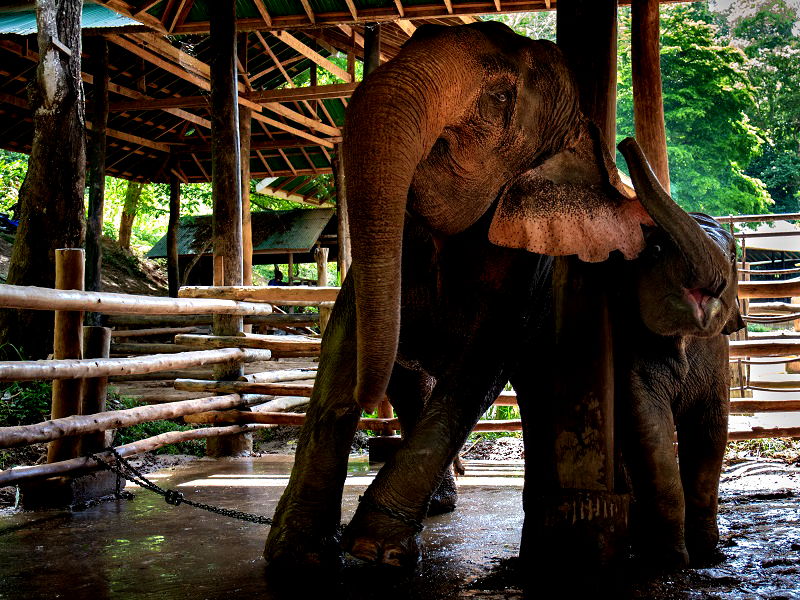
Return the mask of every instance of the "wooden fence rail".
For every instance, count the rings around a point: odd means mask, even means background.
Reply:
[[[230,362],[249,362],[269,360],[271,353],[266,350],[259,350],[232,348],[198,351],[175,354],[158,354],[144,357],[128,358],[49,360],[35,361],[0,361],[0,381],[49,380],[71,379],[140,374],[166,370]]]

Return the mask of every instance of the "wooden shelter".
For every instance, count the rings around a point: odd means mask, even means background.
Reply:
[[[355,59],[363,59],[366,71],[392,57],[421,23],[466,24],[483,14],[558,9],[558,42],[577,74],[582,112],[597,123],[610,143],[614,140],[616,93],[616,0],[170,0],[101,0],[97,3],[141,24],[87,29],[84,41],[82,78],[88,90],[87,118],[92,133],[91,179],[102,181],[105,173],[140,181],[170,181],[172,218],[167,248],[173,283],[177,282],[179,182],[212,180],[214,203],[212,222],[214,285],[246,285],[253,244],[250,234],[249,186],[240,183],[255,178],[315,176],[336,171],[336,147],[348,98],[357,84]],[[613,370],[606,300],[597,269],[561,262],[554,295],[562,300],[555,310],[564,325],[555,354],[569,358],[579,353],[593,357],[576,373],[573,359],[562,361],[570,370],[554,374],[552,434],[554,441],[551,477],[542,479],[541,514],[532,515],[543,565],[581,564],[582,570],[607,562],[617,554],[627,512],[626,499],[615,492],[613,438]],[[668,185],[658,50],[658,0],[632,0],[634,105],[637,138],[664,185]],[[29,152],[33,127],[24,91],[39,56],[34,36],[4,33],[0,14],[0,146],[13,150]],[[241,315],[215,315],[214,335],[231,336],[243,331]],[[338,196],[340,265],[347,265],[346,195]],[[211,452],[236,453],[239,436],[226,436]],[[240,369],[227,366],[216,373],[218,379],[238,377]],[[320,68],[330,73],[332,83],[320,85]],[[589,291],[581,300],[567,292],[578,287]],[[565,440],[576,440],[573,448],[558,445]],[[296,85],[305,72],[309,86]],[[19,2],[0,2],[0,8],[12,6]]]

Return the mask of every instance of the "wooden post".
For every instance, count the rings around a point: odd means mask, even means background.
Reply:
[[[364,27],[364,65],[363,72],[365,77],[377,68],[380,64],[380,24],[373,22],[371,23],[366,23]]]
[[[214,278],[221,279],[223,285],[241,285],[243,280],[242,239],[242,193],[237,80],[236,5],[235,0],[217,0],[211,4],[210,25],[210,39],[213,51],[210,67],[211,90],[212,160],[213,232]],[[245,434],[208,440],[207,453],[213,456],[248,454],[252,447],[251,435]],[[243,321],[241,316],[215,315],[213,321],[214,335],[239,335],[243,329]],[[219,380],[236,379],[243,373],[240,363],[214,367],[215,378]],[[218,265],[225,267],[218,270]]]
[[[56,311],[54,331],[54,359],[80,359],[82,355],[82,333],[83,313],[79,311]],[[64,290],[82,290],[84,283],[84,249],[69,248],[56,250],[56,288]],[[51,418],[55,419],[80,414],[81,382],[80,378],[70,380],[54,380],[52,386],[52,397]],[[51,442],[48,446],[48,462],[55,462],[77,457],[79,448],[79,438],[69,437]]]
[[[633,0],[631,8],[632,21],[631,40],[631,58],[635,136],[657,177],[666,191],[670,191],[670,186],[660,65],[660,20],[658,0]]]
[[[617,26],[617,0],[559,0],[557,12],[557,41],[568,60],[579,83],[580,106],[584,114],[596,123],[605,137],[611,155],[615,157],[616,107],[616,94],[617,72],[616,68]]]
[[[289,286],[293,285],[294,277],[294,256],[292,252],[288,252],[288,262],[287,266],[288,274],[287,282]]]
[[[179,255],[178,242],[180,215],[181,204],[180,191],[180,182],[176,174],[171,171],[170,178],[169,219],[167,233],[167,265],[169,297],[177,297],[180,284]]]
[[[340,278],[340,284],[344,282],[348,270],[351,263],[350,237],[347,204],[346,184],[344,172],[342,145],[336,143],[336,153],[332,162],[336,190],[337,204],[337,227],[338,249],[338,267]]]
[[[242,198],[242,227],[243,285],[252,285],[253,244],[252,233],[252,220],[250,200],[250,182],[251,178],[250,161],[250,147],[252,127],[252,109],[245,107],[239,107],[239,126],[241,162]]]
[[[315,257],[317,264],[317,286],[324,287],[328,285],[328,273],[327,268],[329,249],[319,246],[314,251]],[[324,333],[332,311],[331,307],[319,307],[319,320],[320,333]]]
[[[614,478],[613,404],[614,386],[611,330],[608,309],[605,266],[581,263],[573,257],[556,258],[553,281],[556,344],[547,359],[553,362],[546,368],[552,374],[548,421],[553,428],[542,444],[544,456],[538,465],[526,464],[526,481],[535,481],[537,490],[525,489],[526,516],[521,551],[527,566],[536,567],[543,581],[580,563],[582,572],[598,575],[623,553],[627,521],[628,497],[615,493]],[[558,9],[557,26],[558,43],[570,62],[576,75],[582,111],[601,128],[612,153],[615,135],[616,73],[616,0],[560,0]],[[597,585],[596,577],[583,580],[570,579],[567,589],[563,589],[565,579],[557,578],[566,596],[586,591],[586,585]],[[586,356],[586,360],[575,362],[574,356]]]
[[[81,406],[80,415],[89,415],[104,412],[106,408],[108,377],[98,377],[82,379]],[[83,327],[84,343],[83,354],[84,358],[110,358],[111,332],[110,327]],[[105,432],[98,432],[83,436],[81,442],[80,453],[84,455],[102,450],[107,446]]]
[[[109,108],[108,91],[109,78],[108,55],[108,45],[105,36],[91,38],[93,89],[93,108],[91,117],[92,127],[89,137],[88,160],[88,205],[86,247],[85,289],[89,291],[101,291],[102,239],[105,181],[106,132]],[[99,322],[100,315],[91,312],[90,320],[95,323]]]

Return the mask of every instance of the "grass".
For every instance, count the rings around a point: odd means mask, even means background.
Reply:
[[[757,458],[771,458],[785,460],[791,462],[800,462],[800,440],[789,438],[766,438],[764,439],[758,439],[729,442],[726,449],[726,458],[730,459]]]

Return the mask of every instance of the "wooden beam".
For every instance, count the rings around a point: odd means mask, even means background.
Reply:
[[[453,11],[452,0],[444,0],[444,3],[447,10],[448,14],[452,15]]]
[[[313,11],[310,5],[308,0],[300,0],[303,7],[310,22],[313,24],[315,23],[315,16]]]
[[[112,129],[106,129],[106,134],[111,137],[132,143],[137,145],[151,148],[159,151],[168,153],[170,149],[170,145],[166,143],[153,141],[139,136]],[[92,129],[92,121],[86,121],[87,128]]]
[[[353,81],[353,77],[348,73],[327,59],[287,32],[285,31],[273,31],[272,35],[311,60],[337,77],[348,83]]]
[[[633,89],[633,103],[636,140],[640,145],[649,163],[662,186],[669,192],[670,185],[660,63],[660,17],[658,0],[633,0],[631,10],[631,62]]]
[[[249,100],[260,103],[277,102],[286,102],[306,100],[311,100],[350,97],[358,85],[358,82],[352,83],[325,85],[308,87],[300,87],[277,90],[269,90],[252,92],[246,95]]]
[[[400,17],[404,17],[405,15],[405,11],[401,0],[394,0],[395,5],[398,13]]]
[[[416,30],[416,27],[411,21],[404,19],[397,19],[396,23],[410,38]]]
[[[353,0],[345,0],[347,6],[354,21],[358,21],[358,17],[357,10],[353,2]]]
[[[168,28],[169,31],[173,31],[175,27],[184,23],[195,0],[181,0],[180,4],[176,10]]]
[[[272,26],[272,20],[270,15],[265,5],[264,4],[263,0],[252,0],[262,18],[267,26],[270,27]]]

